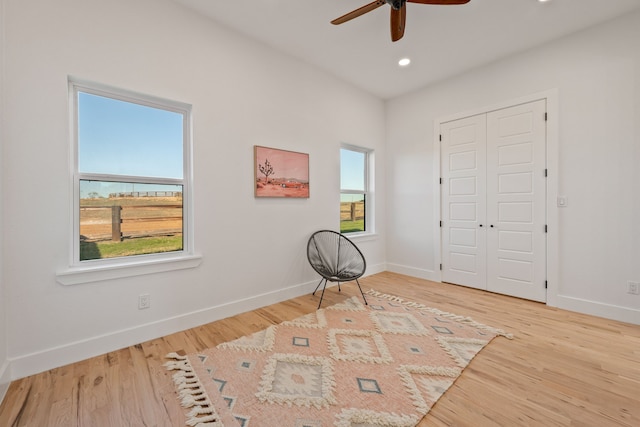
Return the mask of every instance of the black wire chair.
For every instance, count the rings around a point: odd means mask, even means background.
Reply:
[[[310,238],[307,247],[307,256],[310,264],[315,271],[322,276],[322,277],[312,295],[319,289],[320,285],[324,283],[318,309],[320,308],[326,287],[328,281],[337,282],[339,291],[341,291],[340,283],[355,280],[362,295],[365,305],[368,304],[358,280],[364,273],[366,269],[366,261],[362,253],[353,242],[343,235],[334,231],[328,230],[316,231]]]

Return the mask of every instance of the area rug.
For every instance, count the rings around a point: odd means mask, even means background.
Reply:
[[[453,383],[476,354],[497,335],[511,337],[502,331],[476,322],[469,318],[456,315],[371,290],[366,294],[369,305],[364,305],[361,298],[353,297],[343,302],[198,353],[183,356],[173,353],[168,355],[167,369],[177,371],[173,376],[183,408],[189,408],[187,425],[201,427],[414,427]]]

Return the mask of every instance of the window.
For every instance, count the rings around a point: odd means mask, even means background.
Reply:
[[[368,210],[367,203],[370,203],[369,182],[369,163],[371,154],[370,150],[352,146],[342,145],[340,152],[340,183],[341,187],[340,208],[340,233],[361,233],[369,231],[368,222]]]
[[[72,265],[92,263],[126,262],[135,263],[139,256],[154,257],[191,253],[189,214],[190,195],[188,178],[190,174],[190,106],[184,104],[97,85],[70,81],[70,92],[73,116],[74,156],[74,203]]]

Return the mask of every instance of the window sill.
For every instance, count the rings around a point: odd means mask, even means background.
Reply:
[[[200,265],[202,261],[202,255],[190,255],[185,256],[141,261],[134,263],[102,265],[98,266],[90,266],[72,267],[56,274],[56,281],[63,285],[68,286],[122,278],[185,269],[194,268]]]
[[[345,234],[345,235],[348,239],[353,241],[356,242],[362,242],[366,241],[377,240],[379,236],[377,233],[368,233],[364,232],[366,233],[355,233]]]

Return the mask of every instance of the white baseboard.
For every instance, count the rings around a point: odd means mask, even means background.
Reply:
[[[555,295],[553,299],[553,304],[548,305],[566,310],[572,311],[595,316],[618,321],[633,324],[640,325],[640,310],[608,304],[561,295]],[[393,272],[423,279],[440,282],[439,272],[396,264],[391,263],[387,263],[387,270]]]
[[[311,293],[318,284],[318,279],[313,281],[240,300],[181,315],[91,338],[51,348],[46,350],[17,357],[10,360],[11,369],[7,369],[9,380],[13,380],[36,374],[51,369],[97,356],[126,347],[205,324],[241,313],[253,310],[293,298]],[[383,263],[367,266],[367,275],[375,274],[384,271],[386,267]]]
[[[413,277],[439,282],[440,280],[439,275],[434,271],[396,264],[391,263],[387,263],[387,270],[395,273],[407,275]]]
[[[0,403],[2,402],[5,396],[11,381],[11,366],[9,361],[5,361],[0,368]]]
[[[561,295],[557,295],[555,299],[556,307],[567,310],[628,323],[640,325],[640,310],[608,304]]]
[[[368,265],[364,277],[375,274],[383,272],[387,270],[387,267],[385,263],[379,263],[381,264]]]
[[[181,315],[91,338],[66,344],[41,351],[14,358],[9,360],[11,369],[4,369],[8,372],[9,380],[14,380],[100,355],[126,347],[195,327],[296,297],[311,293],[318,283],[314,281],[292,286],[275,291]]]

